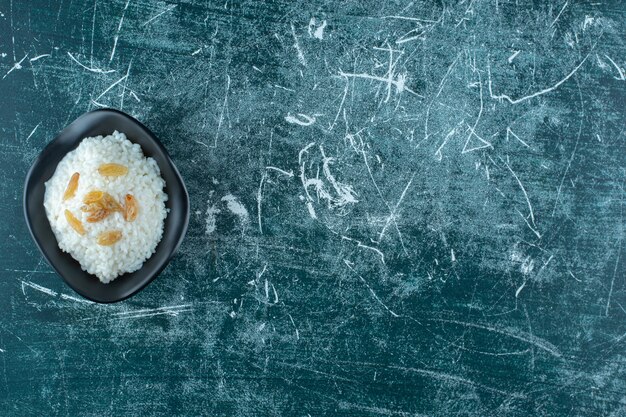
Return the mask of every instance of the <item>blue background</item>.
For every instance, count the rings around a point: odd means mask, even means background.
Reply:
[[[624,5],[620,2],[540,2],[481,0],[456,2],[332,1],[18,1],[0,1],[0,415],[158,415],[547,416],[626,415],[626,315],[624,221],[626,171],[624,99],[626,80]],[[23,180],[30,165],[43,146],[80,114],[101,107],[120,108],[142,121],[162,139],[186,181],[193,205],[189,231],[179,253],[156,281],[132,299],[113,305],[96,305],[77,296],[53,273],[28,236],[21,209]]]

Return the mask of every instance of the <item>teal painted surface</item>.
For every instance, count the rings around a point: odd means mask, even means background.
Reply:
[[[355,1],[337,2],[89,1],[29,2],[0,0],[0,415],[144,415],[561,416],[624,415],[626,411],[626,318],[624,208],[626,178],[624,5],[619,2],[419,2]],[[103,106],[120,108],[146,123],[163,141],[188,184],[192,205],[191,227],[179,253],[162,275],[141,294],[116,305],[96,305],[79,298],[53,273],[30,240],[21,213],[22,180],[36,155],[63,127],[84,112]]]

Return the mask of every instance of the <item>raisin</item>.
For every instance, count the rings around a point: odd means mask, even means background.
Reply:
[[[78,187],[78,183],[80,175],[77,171],[71,177],[68,184],[63,196],[63,201],[65,201],[73,197],[74,197],[75,194]]]
[[[138,205],[137,201],[132,194],[126,194],[125,199],[125,206],[124,217],[126,221],[131,222],[135,220],[138,214]]]
[[[86,204],[96,203],[102,199],[105,193],[99,190],[94,190],[89,192],[84,196],[83,201]]]
[[[97,208],[97,209],[89,211],[89,216],[85,219],[89,223],[95,223],[100,221],[106,218],[110,213],[111,212],[103,208]]]
[[[95,190],[86,194],[83,200],[85,204],[81,208],[82,211],[89,213],[89,215],[86,220],[90,223],[98,222],[104,219],[114,212],[121,212],[123,211],[122,207],[113,196],[106,192]]]
[[[95,203],[92,203],[84,205],[81,207],[81,211],[86,212],[93,212],[98,210],[102,207],[99,204]]]
[[[78,234],[82,235],[86,234],[82,224],[79,219],[76,218],[70,211],[66,209],[65,212],[65,216],[68,223]]]
[[[105,207],[108,211],[113,212],[117,211],[121,212],[123,211],[122,207],[115,198],[108,193],[105,192],[103,195],[102,202],[103,207]]]
[[[101,233],[97,236],[97,242],[99,245],[108,246],[112,245],[119,241],[122,237],[122,232],[118,230],[108,230],[110,231],[105,231]]]
[[[126,175],[128,173],[128,169],[126,166],[114,163],[107,163],[99,166],[98,171],[101,175],[106,176],[112,176],[114,177]]]

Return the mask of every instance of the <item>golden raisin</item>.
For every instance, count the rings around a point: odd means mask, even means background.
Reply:
[[[128,169],[126,166],[114,163],[107,163],[99,166],[98,170],[101,175],[106,176],[112,176],[114,177],[126,175],[128,173]]]
[[[97,203],[91,203],[89,204],[88,204],[81,206],[81,211],[86,212],[93,212],[98,210],[102,207]]]
[[[103,198],[104,194],[102,191],[98,190],[94,190],[89,192],[84,196],[83,201],[85,204],[89,204],[97,202]]]
[[[138,214],[138,206],[137,201],[132,194],[126,194],[125,199],[125,206],[124,217],[126,221],[131,222],[135,220]]]
[[[75,194],[78,187],[78,183],[80,174],[76,171],[71,177],[68,184],[63,196],[63,201],[65,201],[73,197],[74,197]]]
[[[108,230],[110,231],[105,231],[101,233],[97,236],[97,242],[99,245],[108,246],[112,245],[119,241],[122,237],[122,232],[118,230]]]
[[[82,211],[89,213],[89,216],[86,218],[87,222],[92,223],[98,222],[106,218],[112,213],[116,211],[123,212],[122,207],[115,199],[115,198],[108,193],[99,190],[95,190],[86,194],[83,200],[85,204],[81,208]]]
[[[89,211],[89,216],[85,219],[89,223],[95,223],[100,221],[106,218],[110,213],[111,212],[103,208],[99,208],[94,210]]]
[[[78,234],[83,235],[85,234],[85,231],[83,227],[81,222],[68,210],[66,208],[65,212],[65,216],[68,223]]]
[[[108,193],[104,192],[103,195],[102,202],[102,206],[108,210],[108,211],[113,212],[117,211],[122,212],[122,206],[118,203],[116,199]]]

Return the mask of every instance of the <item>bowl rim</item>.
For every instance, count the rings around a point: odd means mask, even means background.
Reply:
[[[46,261],[72,290],[81,296],[91,301],[102,304],[110,304],[125,300],[137,294],[147,287],[168,265],[180,247],[187,233],[190,219],[190,197],[183,178],[166,149],[158,138],[148,127],[132,116],[120,110],[112,108],[100,108],[82,114],[58,132],[52,140],[45,145],[31,165],[25,177],[22,204],[23,213],[28,230],[40,253]],[[161,151],[166,161],[178,180],[184,201],[185,212],[182,225],[180,229],[180,236],[168,252],[160,266],[133,291],[121,297],[103,300],[76,288],[72,284],[59,269],[46,252],[39,236],[36,232],[30,218],[28,197],[30,193],[33,173],[39,165],[43,162],[44,158],[64,131],[82,119],[96,113],[105,113],[116,114],[137,125]],[[76,140],[76,145],[72,150],[76,148],[85,137]],[[44,212],[48,225],[51,229],[47,216]],[[94,275],[84,271],[82,271],[90,275]],[[126,274],[122,274],[119,278],[121,278]]]

